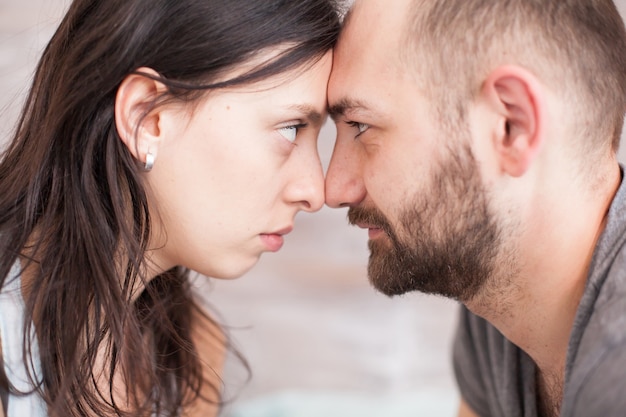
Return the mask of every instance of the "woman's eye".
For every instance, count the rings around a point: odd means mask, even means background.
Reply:
[[[294,143],[297,137],[297,135],[299,128],[303,127],[303,125],[291,125],[293,126],[288,126],[281,128],[278,129],[279,133],[287,140],[292,143]]]

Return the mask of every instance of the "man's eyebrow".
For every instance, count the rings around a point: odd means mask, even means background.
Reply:
[[[336,120],[347,112],[352,111],[363,111],[367,112],[371,111],[370,107],[366,104],[358,100],[348,98],[344,98],[329,106],[328,111],[330,117],[334,120]]]
[[[293,110],[298,112],[302,114],[309,122],[315,125],[319,125],[323,122],[325,115],[323,115],[318,111],[316,110],[314,106],[307,104],[297,104],[288,107],[289,110]]]

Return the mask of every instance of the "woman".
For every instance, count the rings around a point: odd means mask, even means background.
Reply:
[[[326,108],[325,90],[340,23],[332,0],[75,0],[44,52],[14,136],[0,163],[0,322],[3,364],[0,381],[4,412],[8,416],[215,416],[220,402],[219,370],[226,337],[199,305],[190,289],[188,269],[216,278],[235,278],[251,268],[263,252],[279,250],[298,210],[313,212],[323,205],[323,176],[315,145]]]

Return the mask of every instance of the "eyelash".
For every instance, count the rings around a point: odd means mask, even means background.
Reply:
[[[351,127],[355,128],[359,131],[355,137],[356,139],[368,130],[370,126],[366,123],[359,122],[353,121],[346,121],[346,124],[350,126]]]
[[[290,143],[294,145],[298,145],[295,142],[297,138],[299,131],[304,128],[307,127],[307,123],[299,123],[297,124],[296,124],[284,126],[278,129],[280,133],[280,131],[288,130],[294,128],[295,128],[295,136],[293,140],[293,141],[284,136],[281,132],[281,136]]]

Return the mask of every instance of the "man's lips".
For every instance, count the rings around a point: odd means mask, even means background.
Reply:
[[[370,223],[356,222],[355,225],[360,228],[365,229],[379,229],[382,228],[378,226]]]
[[[384,230],[380,226],[368,223],[356,222],[355,225],[360,228],[364,229],[368,229],[368,236],[371,240],[372,239],[376,238],[384,234]]]

